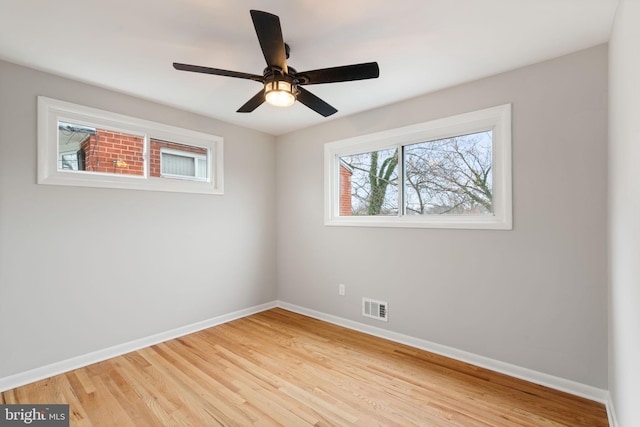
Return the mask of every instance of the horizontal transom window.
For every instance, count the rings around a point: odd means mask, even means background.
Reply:
[[[38,183],[45,184],[117,188],[145,190],[219,194],[223,194],[223,141],[221,137],[122,115],[43,97],[38,97]]]
[[[511,229],[511,105],[496,107],[397,129],[329,143],[325,145],[325,224],[330,225],[451,228]]]

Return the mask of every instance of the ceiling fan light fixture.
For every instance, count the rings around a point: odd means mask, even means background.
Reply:
[[[296,100],[296,91],[295,86],[293,83],[283,80],[274,80],[265,82],[264,86],[266,102],[274,106],[281,107],[287,107],[292,105]]]

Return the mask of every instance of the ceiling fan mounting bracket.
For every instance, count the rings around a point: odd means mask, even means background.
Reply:
[[[297,76],[295,69],[289,66],[288,69],[288,73],[283,72],[280,68],[276,66],[272,66],[264,69],[263,73],[264,83],[275,81],[287,81],[293,85],[304,84],[308,81],[304,76]]]

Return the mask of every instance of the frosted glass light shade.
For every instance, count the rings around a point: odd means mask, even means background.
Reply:
[[[296,99],[292,83],[282,80],[275,80],[277,81],[265,82],[265,96],[266,102],[272,105],[280,107],[286,107],[292,105]]]

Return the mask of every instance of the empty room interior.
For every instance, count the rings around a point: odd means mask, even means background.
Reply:
[[[25,422],[32,405],[61,405],[64,421],[73,426],[233,425],[340,426],[640,426],[640,91],[640,2],[636,0],[498,0],[200,1],[0,1],[0,402],[3,421]]]

